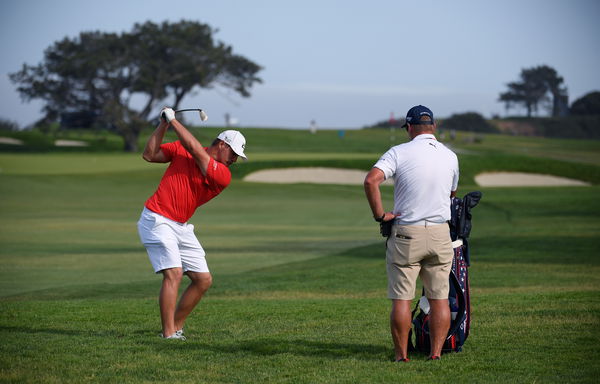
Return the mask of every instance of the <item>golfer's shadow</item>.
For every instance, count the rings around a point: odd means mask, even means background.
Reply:
[[[313,341],[300,339],[292,340],[284,340],[272,338],[267,338],[263,339],[242,341],[227,345],[219,345],[201,344],[201,348],[223,353],[231,353],[238,354],[242,352],[259,356],[269,356],[281,354],[289,354],[314,357],[317,356],[333,359],[356,358],[363,360],[384,360],[389,357],[389,348],[377,345]]]

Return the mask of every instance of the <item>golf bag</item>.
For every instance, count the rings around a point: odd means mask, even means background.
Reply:
[[[441,352],[459,352],[469,335],[471,318],[470,293],[468,270],[470,262],[468,239],[471,229],[471,215],[470,210],[477,205],[483,195],[477,191],[465,195],[463,199],[452,198],[451,209],[450,232],[453,243],[454,255],[449,280],[449,303],[451,314],[451,324],[448,334]],[[429,304],[426,297],[422,296],[412,313],[415,339],[414,349],[426,354],[430,353],[429,316]],[[419,313],[414,317],[418,309]]]

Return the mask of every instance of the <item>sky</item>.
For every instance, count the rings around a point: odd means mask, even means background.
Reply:
[[[600,87],[600,1],[594,0],[374,0],[368,1],[344,0],[171,0],[167,2],[152,0],[4,0],[0,20],[0,46],[4,49],[0,65],[0,118],[13,121],[24,127],[41,118],[42,100],[23,102],[7,75],[21,69],[23,64],[36,65],[42,62],[44,50],[65,37],[74,38],[84,31],[129,32],[135,23],[192,20],[207,24],[216,30],[215,38],[233,47],[234,53],[242,55],[265,68],[258,74],[264,82],[251,88],[251,98],[243,98],[233,91],[220,87],[210,90],[202,89],[184,99],[180,108],[204,108],[212,125],[224,125],[227,112],[242,127],[308,128],[313,119],[319,128],[361,128],[386,119],[404,117],[410,107],[419,104],[429,106],[437,117],[447,117],[456,113],[477,112],[486,117],[507,115],[504,105],[496,101],[499,94],[507,90],[506,83],[519,80],[521,69],[542,65],[553,67],[564,78],[571,102]]]

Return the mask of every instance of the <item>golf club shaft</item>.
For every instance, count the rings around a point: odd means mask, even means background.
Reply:
[[[202,111],[202,109],[182,109],[178,110],[173,111],[177,113],[179,112],[194,111]]]

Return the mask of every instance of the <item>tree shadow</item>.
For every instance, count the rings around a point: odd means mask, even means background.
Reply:
[[[385,260],[386,244],[386,239],[381,236],[381,241],[365,245],[344,250],[336,254],[335,256],[348,257],[366,259],[372,259]]]

